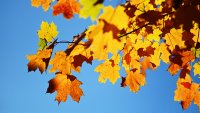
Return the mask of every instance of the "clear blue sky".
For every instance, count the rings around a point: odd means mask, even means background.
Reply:
[[[55,76],[54,75],[44,73],[42,76],[38,71],[29,73],[27,71],[27,62],[26,55],[36,53],[38,38],[36,32],[39,28],[42,20],[50,22],[53,21],[58,27],[60,33],[58,37],[61,40],[71,40],[72,36],[84,30],[91,22],[88,20],[81,20],[76,17],[69,21],[60,16],[54,18],[51,14],[51,10],[46,13],[40,8],[39,9],[31,7],[30,0],[1,0],[0,35],[1,42],[0,46],[1,50],[0,59],[1,63],[0,67],[1,73],[0,86],[0,113],[123,113],[194,113],[198,113],[198,109],[197,106],[192,104],[187,110],[183,111],[179,103],[180,102],[174,102],[173,96],[176,85],[177,76],[172,77],[166,70],[167,66],[163,64],[155,71],[148,71],[147,76],[147,84],[136,94],[129,91],[129,88],[120,88],[120,79],[114,86],[109,82],[105,84],[98,83],[98,74],[93,71],[97,63],[95,62],[93,66],[84,64],[80,74],[76,74],[79,79],[83,82],[82,88],[85,94],[81,99],[80,103],[76,103],[69,98],[66,103],[62,103],[58,106],[57,102],[54,99],[56,94],[46,94],[46,89],[48,86],[48,81]],[[58,45],[55,50],[65,49],[65,45]]]

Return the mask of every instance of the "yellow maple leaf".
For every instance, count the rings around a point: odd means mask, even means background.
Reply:
[[[99,4],[95,5],[95,3],[99,0],[80,0],[80,4],[82,5],[82,8],[81,8],[79,16],[82,18],[85,18],[90,17],[92,21],[94,21],[100,12],[100,10],[104,7],[103,4]]]
[[[160,42],[160,35],[162,32],[158,29],[154,29],[152,34],[148,34],[147,37],[148,40],[153,41],[153,40],[159,42]]]
[[[111,52],[112,54],[116,54],[117,52],[123,48],[124,43],[118,38],[117,34],[119,34],[119,30],[112,24],[110,24],[104,20],[100,20],[97,24],[98,25],[90,27],[89,31],[90,31],[87,35],[88,40],[91,40],[92,42],[90,48],[94,53],[93,54],[94,59],[97,59],[102,60],[107,58],[108,52]]]
[[[35,7],[40,7],[38,6],[42,5],[42,8],[45,10],[43,11],[47,11],[49,9],[51,2],[51,0],[31,0],[32,6]]]
[[[165,43],[161,43],[160,45],[161,55],[160,57],[163,62],[168,63],[170,62],[169,57],[171,55],[167,49],[167,47]]]
[[[101,15],[100,15],[99,19],[103,19],[109,23],[114,25],[120,30],[127,27],[129,20],[128,22],[129,18],[128,15],[124,12],[125,8],[122,6],[117,6],[115,10],[112,6],[107,6],[109,7],[105,7],[103,10],[103,14]]]
[[[182,39],[182,29],[176,29],[174,28],[170,30],[170,33],[165,34],[164,40],[165,39],[166,40],[166,44],[170,45],[169,46],[169,49],[173,51],[177,45],[179,48],[185,48],[186,47],[183,40]]]
[[[196,62],[193,67],[194,67],[194,75],[199,75],[200,78],[200,62]]]
[[[45,49],[43,50],[38,50],[37,54],[31,55],[27,55],[27,60],[28,58],[29,62],[27,65],[28,67],[28,71],[34,71],[38,68],[42,74],[46,68],[48,64],[48,62],[47,62],[50,58],[52,51],[52,49]]]
[[[58,35],[57,27],[56,26],[53,22],[50,24],[47,23],[49,22],[45,22],[43,20],[40,27],[42,28],[39,30],[38,29],[38,34],[39,38],[44,39],[46,39],[47,42],[51,42],[53,39],[54,38]]]
[[[160,55],[161,51],[160,50],[160,46],[158,42],[154,42],[152,45],[153,48],[155,48],[154,53],[155,54],[152,54],[150,58],[151,58],[150,61],[151,62],[157,67],[160,66]]]
[[[83,92],[81,88],[80,89],[80,85],[83,83],[78,80],[72,75],[66,75],[61,73],[57,73],[55,78],[51,79],[49,82],[49,86],[47,90],[47,93],[52,93],[56,91],[57,91],[57,94],[55,100],[57,100],[59,104],[61,101],[64,102],[67,100],[68,95],[70,95],[74,101],[79,102],[80,98],[83,94]]]
[[[105,62],[96,67],[95,70],[96,72],[100,72],[100,75],[98,81],[104,83],[108,80],[106,79],[110,80],[110,81],[113,85],[117,80],[118,79],[120,78],[119,69],[120,71],[120,66],[118,65],[120,61],[120,56],[118,55],[113,55],[111,59],[104,60],[106,61]]]

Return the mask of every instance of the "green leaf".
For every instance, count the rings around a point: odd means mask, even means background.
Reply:
[[[47,43],[46,39],[43,39],[39,38],[39,40],[38,44],[39,50],[43,50],[47,45]]]

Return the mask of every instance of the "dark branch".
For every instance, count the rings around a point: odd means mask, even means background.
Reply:
[[[73,42],[67,41],[58,41],[55,43],[76,43],[72,41]]]
[[[84,40],[84,38],[86,34],[85,32],[88,30],[86,28],[82,33],[75,36],[74,35],[74,39],[76,39],[76,41],[74,41],[72,46],[71,47],[66,49],[65,52],[67,55],[71,55],[70,54],[73,50],[78,44],[83,38]]]
[[[134,29],[134,30],[127,33],[123,34],[120,36],[118,37],[121,38],[122,37],[130,34],[137,31],[138,30],[149,25],[149,23],[146,24],[136,29]]]

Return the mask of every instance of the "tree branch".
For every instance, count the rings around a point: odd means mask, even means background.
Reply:
[[[72,41],[73,42],[67,41],[58,41],[55,43],[76,43]]]
[[[70,54],[73,50],[84,37],[85,37],[86,33],[84,33],[88,30],[86,28],[82,33],[75,36],[74,35],[74,39],[76,39],[73,43],[73,45],[69,48],[66,49],[65,52],[67,55],[71,55]]]
[[[123,34],[120,36],[118,37],[120,38],[124,36],[128,35],[140,29],[149,25],[149,23],[146,24],[136,29],[134,29],[134,30],[127,33]]]

